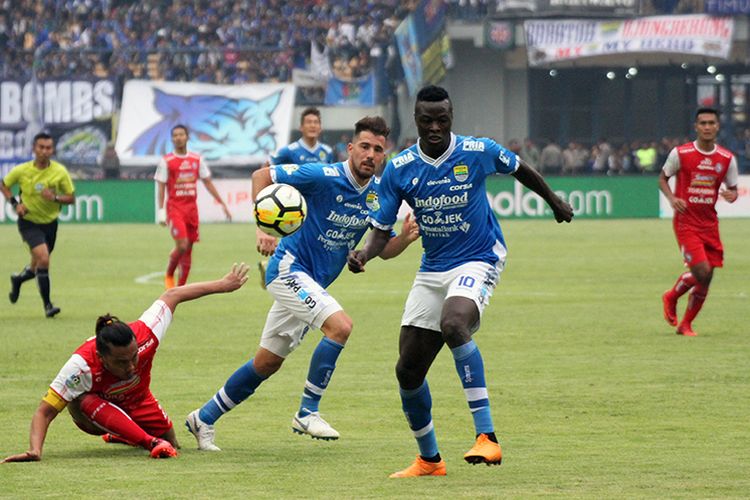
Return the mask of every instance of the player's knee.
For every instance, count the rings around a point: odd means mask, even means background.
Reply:
[[[329,318],[324,324],[322,328],[326,337],[333,341],[343,345],[347,342],[353,328],[353,321],[347,314],[342,311]]]
[[[470,327],[465,319],[459,315],[447,315],[441,319],[441,331],[444,342],[451,347],[465,344],[471,335]]]
[[[418,388],[424,380],[425,375],[425,371],[418,367],[410,366],[405,363],[401,360],[399,360],[396,365],[395,371],[399,385],[402,389],[410,390]]]
[[[258,374],[264,377],[269,377],[277,372],[283,364],[284,360],[285,359],[277,356],[273,357],[263,357],[260,359],[256,356],[253,361],[253,368]]]
[[[701,266],[691,271],[698,283],[704,286],[708,286],[712,280],[713,272],[713,268],[709,266]]]

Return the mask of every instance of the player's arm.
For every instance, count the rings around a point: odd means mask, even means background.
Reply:
[[[240,288],[247,280],[248,267],[245,263],[237,264],[235,262],[229,272],[222,278],[217,280],[193,283],[173,288],[166,291],[159,297],[170,309],[173,313],[179,303],[196,299],[211,294],[232,292]]]
[[[350,271],[354,273],[364,272],[366,262],[379,255],[383,252],[391,238],[390,231],[380,229],[375,227],[369,234],[362,249],[351,251],[347,258],[347,264]]]
[[[232,219],[230,211],[218,192],[210,177],[202,179],[203,183],[208,191],[213,197],[222,207],[226,217],[228,221],[231,221]]]
[[[252,199],[254,204],[259,192],[264,188],[272,184],[273,182],[270,171],[270,167],[266,166],[255,170],[252,175]],[[265,233],[256,227],[256,250],[264,256],[271,256],[274,252],[278,243],[278,239]]]
[[[15,180],[10,180],[8,179],[13,171],[0,182],[0,190],[3,194],[6,200],[10,202],[15,211],[18,216],[24,216],[27,212],[24,204],[18,197],[14,196],[9,186],[15,185]],[[6,181],[9,181],[7,185],[6,186]]]
[[[60,411],[45,400],[42,400],[39,405],[32,418],[30,434],[30,443],[29,450],[23,453],[12,455],[7,457],[0,463],[21,462],[40,461],[42,457],[42,451],[48,428],[52,421],[56,418]]]
[[[410,244],[418,239],[420,235],[419,231],[419,227],[412,213],[407,213],[400,233],[390,238],[383,250],[379,256],[383,259],[389,259],[400,255]]]
[[[551,208],[557,222],[570,222],[573,217],[573,211],[571,206],[554,193],[542,176],[534,169],[519,157],[518,159],[519,165],[517,169],[512,174],[518,181],[526,187],[542,197]]]
[[[725,189],[720,190],[719,195],[730,203],[734,203],[738,197],[738,190],[737,188],[739,177],[738,167],[736,157],[733,156],[730,162],[724,181]]]
[[[662,193],[664,194],[674,211],[681,213],[684,213],[687,208],[686,201],[675,196],[668,182],[669,178],[663,169],[659,176],[659,187]]]

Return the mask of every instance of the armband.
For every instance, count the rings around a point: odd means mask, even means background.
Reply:
[[[19,201],[15,196],[11,196],[9,200],[13,208],[16,208],[19,203]]]
[[[63,410],[68,403],[65,399],[64,399],[56,392],[50,387],[45,395],[42,400],[55,408],[59,412]]]

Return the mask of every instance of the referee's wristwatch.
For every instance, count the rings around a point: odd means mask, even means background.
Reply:
[[[56,194],[55,193],[54,200],[55,202],[59,203],[58,195]]]

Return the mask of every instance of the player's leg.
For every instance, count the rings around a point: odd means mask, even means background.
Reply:
[[[187,250],[189,244],[188,231],[185,219],[179,212],[172,210],[169,214],[168,225],[170,233],[174,241],[175,245],[169,256],[168,263],[165,274],[165,288],[168,289],[175,287],[174,274],[178,266],[183,255]]]
[[[446,300],[443,307],[440,326],[443,339],[451,349],[457,372],[462,384],[469,408],[472,414],[477,442],[464,458],[470,463],[500,464],[502,459],[501,449],[496,438],[491,414],[483,361],[480,350],[471,335],[478,329],[482,312],[487,305],[499,278],[500,268],[484,263],[469,263],[454,269]]]
[[[135,408],[128,408],[128,414],[136,424],[149,434],[169,442],[176,449],[180,448],[176,435],[172,421],[153,395],[149,394]]]
[[[39,293],[43,303],[46,317],[51,318],[60,312],[60,308],[53,305],[50,299],[51,287],[49,274],[50,258],[50,249],[47,242],[35,246],[31,249],[32,257],[32,262],[36,270],[36,277]]]
[[[690,271],[696,281],[690,293],[685,313],[677,328],[677,334],[688,336],[695,336],[696,334],[692,327],[692,322],[700,311],[707,297],[713,274],[714,267],[721,267],[723,263],[723,248],[717,230],[706,229],[699,237],[700,241],[693,241],[683,247],[683,253],[686,261],[690,267]]]
[[[153,458],[175,456],[176,452],[171,444],[148,433],[132,420],[130,416],[120,407],[93,394],[89,393],[82,396],[68,405],[69,411],[76,425],[85,432],[95,435],[102,435],[106,433],[114,434],[126,441],[142,447],[152,452]]]
[[[688,271],[680,275],[673,287],[665,292],[662,297],[665,320],[672,326],[677,326],[678,321],[676,309],[678,299],[692,288],[697,282],[692,272]]]
[[[178,286],[182,286],[186,284],[191,269],[192,259],[193,241],[188,241],[187,247],[180,258],[179,263],[179,275]]]
[[[34,260],[34,255],[31,249],[46,242],[44,233],[38,225],[18,218],[18,230],[22,238],[30,250],[31,261],[29,265],[25,267],[17,274],[12,274],[10,278],[11,284],[11,289],[9,293],[9,299],[11,303],[16,303],[20,294],[21,285],[25,282],[36,278],[36,264]]]

